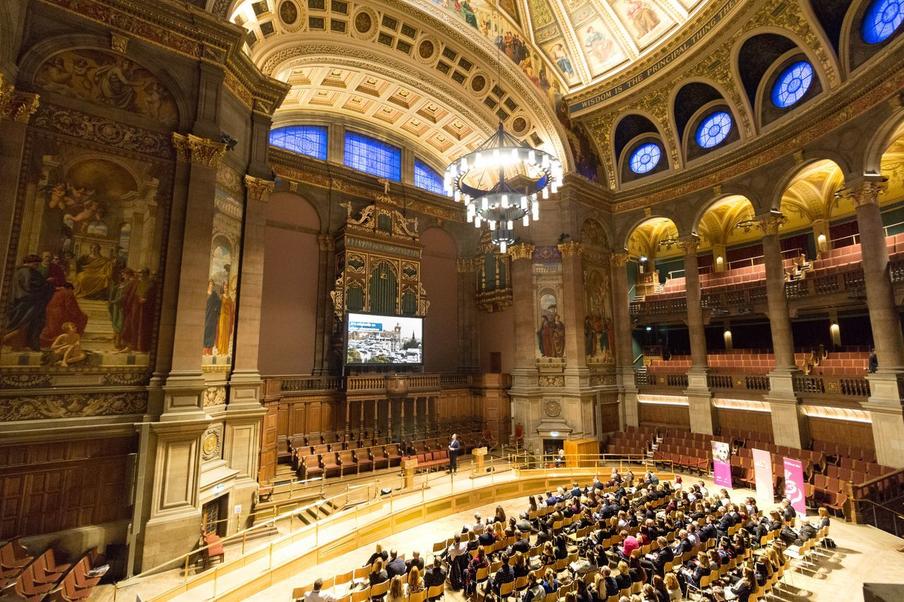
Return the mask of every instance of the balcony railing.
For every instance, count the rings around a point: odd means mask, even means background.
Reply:
[[[870,395],[869,381],[864,377],[845,376],[799,375],[794,378],[794,390],[801,397],[835,397],[865,399]],[[770,389],[769,375],[763,374],[744,374],[740,369],[736,372],[724,370],[720,372],[707,374],[707,385],[711,391],[749,392],[756,394],[767,394]],[[688,389],[688,378],[686,373],[658,373],[645,370],[635,372],[635,385],[641,389]]]

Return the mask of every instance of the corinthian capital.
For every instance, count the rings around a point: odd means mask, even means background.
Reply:
[[[244,179],[249,196],[251,200],[259,202],[268,200],[270,193],[275,189],[275,182],[273,181],[246,175]]]
[[[0,119],[5,119],[27,124],[39,105],[39,97],[37,94],[18,91],[13,86],[4,82],[0,76]]]
[[[757,227],[767,236],[778,234],[779,229],[786,222],[786,217],[779,211],[774,210],[765,214],[757,216],[754,218],[757,222]]]
[[[837,196],[842,199],[851,200],[856,207],[873,204],[878,204],[879,196],[887,191],[888,185],[888,178],[881,176],[861,179],[838,191]]]
[[[557,245],[558,250],[563,257],[567,257],[579,255],[582,253],[582,243],[575,241],[568,241]]]
[[[531,259],[535,248],[534,245],[527,243],[518,243],[508,247],[508,254],[512,259],[513,261]]]
[[[189,162],[206,167],[216,167],[226,150],[226,144],[190,134],[173,133],[172,138],[178,162]]]
[[[614,268],[624,268],[627,264],[630,257],[629,253],[625,250],[621,251],[617,251],[612,253],[610,257],[610,262]]]
[[[678,243],[686,254],[691,254],[696,253],[700,243],[700,237],[696,234],[690,234],[690,235],[683,237],[679,239]]]

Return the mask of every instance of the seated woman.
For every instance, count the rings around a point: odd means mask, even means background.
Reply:
[[[554,564],[556,560],[555,552],[551,541],[547,541],[544,545],[542,549],[541,556],[541,561],[543,565],[547,565]]]
[[[397,575],[392,579],[389,590],[386,596],[386,602],[404,602],[407,598],[405,587],[403,583],[402,577]]]
[[[685,568],[686,574],[689,582],[699,589],[701,580],[711,574],[711,568],[708,555],[703,552],[699,552],[695,561],[691,561],[690,566]]]
[[[618,575],[614,576],[619,590],[630,589],[634,581],[632,578],[628,562],[622,561],[617,564],[618,571]]]
[[[755,577],[753,571],[748,569],[744,571],[742,578],[733,585],[724,590],[726,599],[731,600],[736,600],[739,602],[748,602],[749,598],[755,587]]]
[[[524,556],[521,552],[517,552],[514,556],[514,561],[513,568],[514,574],[516,579],[520,577],[526,576],[529,574],[530,570],[525,560]]]
[[[415,565],[412,565],[409,571],[406,580],[407,590],[409,594],[422,591],[424,588],[424,581],[421,576],[419,568]]]
[[[466,594],[473,595],[476,589],[476,583],[477,573],[479,569],[489,567],[487,556],[483,547],[479,547],[476,554],[470,561],[464,574],[465,580],[464,586]]]
[[[560,586],[560,583],[557,578],[554,571],[551,569],[547,569],[545,573],[544,579],[542,585],[547,594],[557,592]]]

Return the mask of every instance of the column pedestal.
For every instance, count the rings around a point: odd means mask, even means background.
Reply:
[[[877,460],[879,464],[896,468],[904,468],[904,414],[902,410],[899,380],[902,375],[895,372],[886,371],[868,375],[867,378],[870,384],[871,395],[867,401],[860,406],[869,413],[872,421],[872,428]]]
[[[684,392],[688,399],[690,427],[691,432],[709,434],[716,434],[716,419],[712,402],[712,394],[707,385],[707,370],[703,368],[691,368],[688,374],[688,389]]]
[[[796,371],[788,370],[776,370],[769,374],[770,384],[770,390],[768,396],[763,399],[770,404],[774,444],[802,449],[807,449],[810,442],[809,435],[808,420],[801,410],[800,401],[794,392],[793,381]]]

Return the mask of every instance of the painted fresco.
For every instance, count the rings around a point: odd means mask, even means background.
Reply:
[[[539,297],[540,312],[540,326],[537,333],[539,353],[543,357],[564,357],[565,351],[565,327],[559,315],[557,297],[552,291],[542,291]]]
[[[605,23],[599,18],[577,28],[578,36],[593,77],[602,74],[626,60],[627,56],[611,34]]]
[[[58,53],[46,61],[39,69],[35,77],[35,83],[46,90],[70,97],[138,114],[153,120],[167,128],[172,128],[178,123],[178,111],[174,99],[154,75],[147,70],[121,55],[92,49],[78,49]]]
[[[610,0],[611,5],[627,28],[635,42],[640,48],[644,48],[654,42],[658,41],[659,36],[674,25],[674,21],[661,9],[652,2],[645,0]]]
[[[149,364],[155,334],[160,282],[163,229],[159,178],[162,171],[146,161],[79,149],[69,144],[39,137],[32,146],[38,150],[30,167],[24,203],[17,217],[13,253],[16,264],[3,288],[3,317],[0,368],[8,374],[75,370],[90,372],[129,368],[144,372]]]
[[[241,242],[242,210],[240,178],[235,171],[222,165],[218,170],[214,222],[213,227],[205,309],[202,348],[202,364],[206,372],[214,372],[227,369],[231,365],[236,313],[236,304]]]

